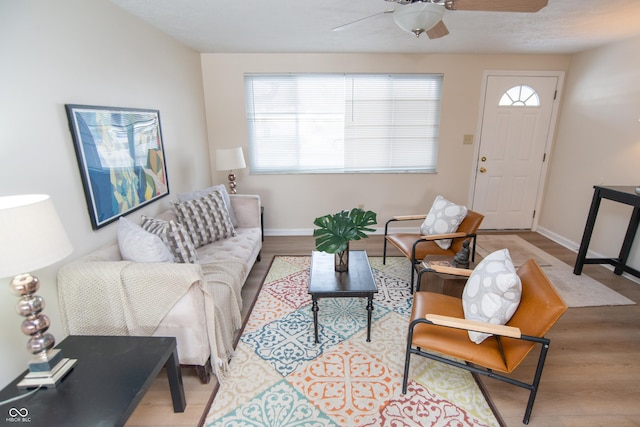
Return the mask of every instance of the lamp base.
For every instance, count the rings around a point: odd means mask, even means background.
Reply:
[[[46,352],[46,358],[44,359],[36,354],[28,365],[30,372],[45,372],[54,370],[54,369],[63,358],[62,353],[59,349],[53,349]]]
[[[62,358],[52,370],[44,371],[32,371],[25,375],[22,381],[19,382],[17,386],[20,389],[35,388],[40,387],[49,388],[56,387],[61,381],[77,363],[77,359]]]
[[[232,170],[229,174],[228,176],[229,184],[228,182],[229,188],[229,194],[236,194],[237,192],[236,188],[235,175]]]

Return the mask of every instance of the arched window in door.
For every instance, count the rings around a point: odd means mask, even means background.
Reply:
[[[517,107],[521,106],[526,107],[540,107],[540,101],[538,95],[534,89],[525,85],[518,85],[507,90],[502,96],[499,102],[499,106],[512,106]]]

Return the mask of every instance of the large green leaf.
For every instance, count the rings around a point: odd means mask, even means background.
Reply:
[[[355,208],[350,211],[345,210],[332,215],[330,214],[314,219],[314,223],[318,228],[314,230],[313,236],[316,237],[316,249],[328,253],[338,253],[344,251],[347,247],[348,242],[352,240],[358,240],[368,237],[366,232],[374,232],[375,230],[369,226],[376,224],[376,213],[371,211],[364,211],[358,208]]]

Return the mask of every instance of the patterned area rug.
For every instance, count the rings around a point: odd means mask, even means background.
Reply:
[[[516,235],[477,235],[477,254],[484,257],[496,250],[508,248],[515,267],[521,265],[529,259],[534,258],[552,282],[568,307],[608,306],[617,305],[634,305],[633,301],[616,292],[585,274],[577,275],[573,274],[573,267],[556,258]]]
[[[499,426],[498,422],[472,375],[466,371],[420,357],[412,357],[408,393],[402,396],[401,390],[407,330],[412,298],[408,289],[409,262],[405,258],[389,258],[384,266],[381,257],[369,257],[379,291],[374,301],[371,343],[366,342],[366,298],[328,298],[319,300],[319,344],[314,343],[313,319],[308,288],[310,257],[275,257],[238,345],[228,375],[218,391],[205,421],[206,426],[341,426]]]

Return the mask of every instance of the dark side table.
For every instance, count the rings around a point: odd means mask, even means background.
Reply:
[[[614,266],[614,273],[620,276],[624,271],[636,277],[640,277],[640,271],[626,265],[627,260],[640,222],[640,195],[635,192],[635,187],[631,186],[594,186],[594,192],[581,243],[576,260],[573,273],[577,275],[581,275],[584,264],[609,264]],[[600,204],[602,199],[607,199],[616,202],[633,206],[633,209],[625,236],[619,253],[618,258],[587,258],[587,254],[590,241],[595,224]]]
[[[166,365],[174,412],[184,412],[186,403],[177,352],[175,337],[87,336],[69,336],[56,347],[61,349],[64,357],[78,359],[77,364],[55,388],[37,390],[29,396],[0,406],[2,417],[18,419],[6,425],[53,426],[123,426],[162,368]],[[30,391],[16,388],[26,372],[0,391],[0,402]]]
[[[433,262],[449,267],[454,267],[454,262],[453,257],[442,255],[428,255],[421,263],[416,265],[416,269],[418,270],[416,288],[416,292],[420,291],[423,286],[426,290],[456,297],[461,299],[464,288],[469,277],[443,273],[439,273],[429,268],[429,264]],[[468,269],[472,269],[477,265],[473,262],[470,262]]]

